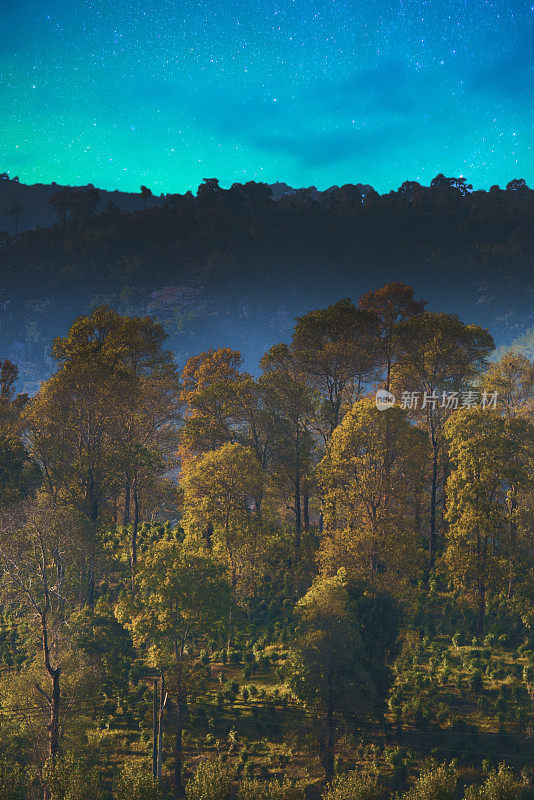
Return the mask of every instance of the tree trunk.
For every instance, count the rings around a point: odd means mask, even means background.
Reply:
[[[486,605],[485,592],[485,582],[483,578],[479,578],[477,585],[477,617],[476,632],[479,637],[484,636],[485,609]]]
[[[298,556],[300,549],[302,527],[301,508],[301,497],[300,476],[298,472],[295,481],[294,503],[295,517],[295,548],[297,556]]]
[[[59,751],[59,722],[60,700],[60,668],[56,667],[51,674],[52,686],[52,690],[50,710],[50,721],[48,726],[49,734],[49,755],[52,761],[54,761]]]
[[[213,548],[212,539],[214,530],[213,529],[213,525],[210,521],[204,530],[204,537],[206,542],[207,550],[211,553]]]
[[[476,583],[477,599],[477,613],[476,632],[477,636],[483,636],[484,632],[484,628],[486,604],[486,583],[485,576],[487,552],[487,540],[485,536],[481,537],[479,529],[477,532],[477,542],[476,549],[478,565],[478,575]]]
[[[131,545],[132,570],[134,573],[137,563],[137,541],[139,521],[139,499],[138,492],[137,477],[135,477],[133,487],[134,511]]]
[[[158,707],[158,679],[154,676],[153,687],[153,742],[152,765],[152,775],[154,779],[157,778],[158,746],[158,730],[159,726]]]
[[[41,613],[42,647],[45,665],[46,670],[49,676],[52,686],[52,691],[48,699],[50,707],[50,720],[47,726],[48,732],[48,754],[53,764],[59,751],[59,722],[60,700],[60,666],[53,667],[50,658],[50,649],[48,640],[47,617],[47,609]]]
[[[124,527],[128,526],[130,521],[130,507],[131,491],[130,482],[127,478],[125,482],[124,497],[123,524]]]
[[[509,532],[509,580],[507,596],[508,600],[512,597],[514,589],[515,569],[515,560],[517,545],[517,524],[515,520],[515,515],[518,507],[517,494],[517,487],[513,484],[510,488],[510,509]]]
[[[185,795],[184,787],[182,781],[182,743],[183,719],[186,710],[185,705],[185,700],[177,699],[176,706],[176,728],[175,751],[174,774],[174,787],[175,797],[180,798]]]
[[[431,487],[430,510],[430,523],[429,546],[429,567],[432,568],[434,564],[436,556],[437,538],[436,530],[437,506],[438,471],[438,456],[439,450],[433,441],[433,452],[432,475]]]
[[[334,691],[333,672],[330,668],[328,675],[328,698],[326,716],[326,739],[323,756],[323,764],[325,772],[325,777],[328,782],[333,778],[334,770],[334,747],[335,733],[334,710]]]
[[[227,650],[233,649],[234,641],[234,627],[233,610],[237,581],[236,570],[235,565],[232,565],[231,578],[231,591],[228,626],[228,633]]]
[[[163,719],[166,696],[165,691],[165,673],[162,672],[160,684],[160,701],[159,706],[158,729],[157,775],[157,779],[161,781],[162,761],[162,746],[163,724]]]
[[[309,510],[309,491],[305,488],[303,496],[303,509],[304,525],[304,529],[307,533],[310,529]]]

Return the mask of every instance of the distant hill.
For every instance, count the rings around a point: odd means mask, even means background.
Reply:
[[[32,393],[52,369],[49,354],[52,339],[66,330],[74,317],[103,302],[124,313],[153,315],[165,324],[178,362],[209,347],[229,346],[242,351],[248,370],[257,371],[259,357],[270,344],[290,338],[294,317],[349,296],[356,300],[362,293],[396,279],[410,284],[430,309],[453,311],[466,321],[489,326],[498,346],[506,346],[534,327],[534,195],[521,179],[510,182],[507,189],[473,190],[463,178],[436,177],[428,187],[407,181],[398,190],[381,195],[367,184],[349,184],[320,191],[314,187],[294,189],[286,184],[245,183],[223,189],[215,178],[203,181],[197,192],[154,197],[146,193],[105,192],[94,187],[66,187],[55,184],[27,186],[4,174],[0,179],[0,291],[0,358],[8,356],[20,366],[24,387]],[[18,221],[19,236],[12,235]]]
[[[6,208],[15,203],[19,203],[22,208],[19,219],[18,229],[19,233],[28,230],[33,230],[39,227],[48,227],[58,222],[58,213],[49,203],[50,197],[65,188],[86,189],[93,184],[82,187],[67,187],[58,183],[29,185],[19,182],[17,178],[10,179],[7,173],[2,173],[0,177],[0,231],[5,230],[12,234],[14,230],[14,221],[12,216],[6,213]],[[96,207],[96,213],[102,213],[109,202],[122,211],[130,213],[144,208],[144,202],[140,193],[130,193],[117,191],[109,191],[98,189],[100,200]],[[148,207],[157,207],[162,205],[165,201],[163,197],[151,196],[148,202]]]
[[[14,235],[16,226],[19,233],[44,227],[49,227],[61,221],[61,217],[57,210],[50,204],[50,198],[64,190],[81,192],[96,188],[91,184],[80,186],[69,186],[57,183],[45,184],[25,184],[20,182],[17,176],[10,178],[8,172],[0,173],[0,230]],[[99,215],[112,206],[123,212],[130,213],[144,209],[144,200],[141,193],[103,190],[97,187],[99,198],[93,213]],[[313,187],[295,189],[282,181],[269,185],[273,200],[277,201],[299,195],[308,199],[319,201],[321,197],[339,189],[336,185],[322,192]],[[171,198],[185,195],[151,195],[147,200],[147,209],[162,207]],[[20,205],[16,224],[13,215],[5,212],[14,204]]]

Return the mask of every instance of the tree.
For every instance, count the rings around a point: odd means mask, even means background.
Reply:
[[[403,398],[417,393],[422,402],[420,407],[412,409],[418,411],[427,430],[432,450],[432,466],[430,500],[428,551],[430,568],[434,563],[437,550],[437,534],[438,508],[443,505],[445,499],[443,489],[446,478],[446,455],[443,450],[443,424],[455,406],[445,397],[449,391],[458,400],[461,391],[472,390],[471,382],[485,367],[487,357],[495,345],[488,331],[476,325],[465,325],[457,316],[442,313],[426,312],[410,318],[399,324],[395,335],[398,358],[393,374],[394,392],[401,393]],[[414,406],[409,399],[406,404],[408,408]]]
[[[531,412],[534,404],[534,364],[524,355],[510,351],[502,356],[499,361],[490,364],[483,380],[483,388],[489,394],[497,392],[499,409],[500,407],[509,419],[518,416],[525,416]]]
[[[315,443],[310,431],[315,409],[313,394],[306,385],[291,350],[284,345],[275,345],[262,357],[261,364],[264,371],[259,384],[273,413],[270,428],[270,445],[274,474],[274,483],[279,485],[283,494],[286,508],[294,512],[295,528],[295,550],[298,558],[304,517],[304,529],[309,530],[309,497],[313,474]]]
[[[252,510],[252,499],[261,491],[262,477],[260,465],[253,451],[236,443],[229,443],[183,465],[181,479],[184,497],[184,517],[183,522],[185,530],[208,550],[220,555],[227,567],[231,592],[228,633],[229,647],[233,640],[233,607],[238,593],[246,596],[250,584],[254,582],[259,552],[259,528],[258,521]]]
[[[174,782],[176,796],[182,796],[182,738],[183,722],[186,714],[188,694],[199,679],[197,655],[202,644],[210,641],[228,605],[228,588],[222,567],[209,554],[193,551],[179,542],[159,541],[145,557],[141,568],[135,579],[136,592],[124,598],[117,611],[119,618],[131,629],[135,645],[143,649],[148,664],[169,675],[171,680],[167,684],[173,694],[175,709]]]
[[[54,501],[75,508],[86,516],[92,527],[94,544],[98,527],[113,518],[118,498],[124,496],[124,522],[128,524],[130,499],[133,492],[134,518],[132,537],[132,569],[135,569],[137,532],[139,521],[139,488],[165,471],[170,453],[178,410],[178,380],[172,354],[162,348],[166,335],[162,326],[148,318],[124,317],[104,306],[76,320],[65,337],[59,337],[54,341],[52,353],[58,365],[57,371],[42,387],[30,405],[26,415],[31,453],[44,474],[44,489]],[[93,603],[94,569],[89,566],[89,600]],[[89,562],[94,561],[94,553],[89,552]]]
[[[238,428],[243,425],[244,401],[250,392],[251,379],[249,375],[241,372],[242,360],[241,354],[228,348],[210,350],[188,359],[182,374],[182,387],[181,398],[186,406],[184,425],[181,434],[181,450],[182,458],[203,453],[217,448],[224,444],[238,441]]]
[[[291,345],[292,354],[310,386],[318,391],[321,399],[321,410],[324,421],[324,436],[326,441],[337,426],[345,411],[360,394],[364,384],[372,375],[378,359],[379,321],[375,314],[365,310],[356,308],[350,300],[344,299],[322,310],[311,312],[297,319]]]
[[[3,534],[0,540],[0,561],[2,568],[3,602],[16,601],[27,620],[36,625],[35,633],[39,636],[44,673],[49,684],[48,690],[42,687],[40,681],[35,682],[35,689],[40,697],[44,698],[49,709],[48,734],[48,756],[53,763],[59,752],[61,697],[61,668],[59,646],[63,633],[63,628],[72,598],[74,575],[74,553],[80,542],[80,520],[76,516],[56,508],[28,501],[18,507],[2,512],[0,520]]]
[[[50,195],[48,202],[54,208],[58,215],[59,220],[61,224],[65,225],[68,211],[71,209],[72,199],[72,189],[69,187],[64,187]]]
[[[525,486],[531,482],[532,459],[534,452],[534,428],[523,420],[507,420],[492,412],[479,412],[467,410],[452,415],[446,425],[445,431],[450,444],[450,453],[453,469],[447,482],[447,519],[449,523],[445,560],[453,585],[473,601],[477,611],[476,634],[483,635],[488,594],[498,594],[508,569],[509,550],[507,546],[508,518],[508,492],[510,485]]]
[[[15,386],[18,376],[18,369],[10,360],[4,359],[0,364],[0,508],[9,506],[21,501],[31,494],[40,482],[41,474],[39,469],[29,456],[23,440],[24,430],[23,415],[24,409],[28,401],[28,395],[15,393]]]
[[[319,469],[319,478],[324,500],[324,536],[320,553],[321,565],[329,574],[343,566],[351,576],[392,583],[404,583],[414,577],[420,564],[410,497],[413,486],[418,484],[417,475],[424,470],[426,444],[424,435],[410,424],[406,413],[397,407],[380,412],[370,400],[365,399],[356,402],[331,437],[327,451]]]
[[[13,219],[14,226],[15,232],[15,236],[19,235],[18,234],[18,228],[19,220],[20,216],[24,210],[22,204],[16,201],[12,201],[5,209],[5,213]]]
[[[382,339],[381,355],[385,362],[385,387],[389,392],[391,379],[391,372],[395,356],[395,334],[398,324],[404,320],[423,312],[425,303],[414,299],[412,288],[400,282],[392,282],[379,289],[368,293],[360,297],[359,306],[366,311],[376,315],[379,319]]]
[[[147,187],[143,185],[141,185],[140,189],[141,197],[144,203],[144,211],[146,212],[147,208],[147,204],[148,198],[152,197],[152,191]]]
[[[4,437],[11,437],[20,434],[22,427],[21,413],[28,401],[28,396],[25,394],[16,394],[15,387],[18,377],[18,369],[15,364],[8,359],[0,360],[0,434]]]
[[[334,577],[318,577],[310,589],[295,607],[298,625],[292,647],[293,661],[290,680],[293,690],[324,718],[324,738],[321,745],[322,760],[327,780],[332,779],[336,734],[336,714],[351,721],[381,709],[389,680],[389,664],[395,652],[399,615],[396,605],[387,595],[375,595],[365,592],[363,586],[348,582],[342,569]]]
[[[531,419],[532,411],[534,407],[534,364],[523,355],[510,351],[502,356],[500,360],[491,364],[484,377],[483,384],[484,391],[490,396],[496,393],[498,400],[498,408],[510,422],[515,418]],[[518,537],[518,521],[523,514],[523,509],[519,509],[519,498],[520,488],[511,482],[508,489],[510,569],[508,588],[508,597],[512,596],[516,580]],[[509,457],[514,459],[514,450]]]

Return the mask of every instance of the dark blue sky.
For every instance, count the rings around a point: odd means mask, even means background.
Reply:
[[[534,184],[533,134],[534,80],[534,10],[531,2],[436,0],[384,0],[377,2],[338,0],[245,0],[127,0],[3,0],[0,36],[0,167],[28,182],[93,183],[104,188],[135,190],[144,182],[156,192],[194,190],[204,177],[218,176],[224,185],[246,180],[284,181],[323,188],[336,183],[365,182],[382,191],[398,187],[405,178],[428,183],[435,174],[465,175],[479,188],[521,177]]]

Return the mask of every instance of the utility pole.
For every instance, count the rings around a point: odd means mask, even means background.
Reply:
[[[156,779],[158,775],[159,729],[158,700],[158,678],[154,676],[153,681],[153,743],[152,766],[152,774],[154,779]]]
[[[157,777],[159,781],[161,779],[162,757],[162,744],[163,722],[163,717],[167,699],[167,694],[165,690],[165,673],[162,672],[160,680],[160,693],[159,710],[158,733],[157,760]]]

